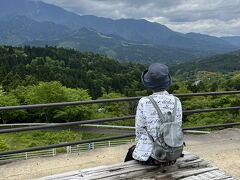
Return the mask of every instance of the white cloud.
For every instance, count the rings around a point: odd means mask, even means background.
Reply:
[[[167,26],[171,29],[176,30],[174,31],[184,32],[182,33],[194,32],[208,34],[216,36],[221,36],[236,35],[240,35],[239,31],[240,29],[240,18],[236,18],[238,19],[227,20],[229,21],[223,21],[215,19],[207,19],[190,22],[172,23],[169,22],[164,24]]]
[[[240,0],[166,0],[97,0],[42,0],[48,3],[52,3],[83,15],[88,14],[116,19],[123,18],[135,18],[137,19],[142,18],[163,24],[174,30],[182,32],[196,32],[214,35],[240,35]]]

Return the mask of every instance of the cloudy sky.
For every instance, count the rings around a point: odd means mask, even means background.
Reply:
[[[240,0],[41,0],[43,1],[60,6],[68,10],[72,11],[81,15],[85,15],[85,14],[111,18],[116,19],[125,18],[148,19],[146,20],[157,22],[167,26],[173,30],[186,33],[187,32],[196,32],[218,36],[231,35],[240,35]]]

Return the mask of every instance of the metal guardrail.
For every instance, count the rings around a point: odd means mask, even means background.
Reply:
[[[58,103],[44,104],[32,105],[16,106],[0,107],[0,111],[5,110],[17,110],[23,109],[46,108],[51,108],[56,107],[71,106],[87,104],[100,103],[113,102],[128,101],[137,100],[142,97],[132,97],[130,98],[122,98],[102,100],[83,101]],[[34,130],[54,128],[59,127],[72,126],[84,124],[89,124],[103,122],[107,122],[121,120],[132,119],[136,116],[130,116],[120,117],[101,119],[93,120],[89,120],[74,122],[47,125],[31,127],[27,127],[10,129],[6,129],[0,130],[0,133],[5,133],[25,131]],[[20,153],[25,152],[29,152],[47,149],[74,145],[87,143],[104,141],[108,140],[124,138],[131,137],[135,136],[135,134],[130,134],[126,135],[102,138],[86,140],[74,142],[70,142],[59,144],[45,146],[39,147],[34,147],[18,150],[13,150],[4,152],[0,152],[0,156],[4,155]],[[176,94],[176,96],[181,97],[203,96],[210,95],[221,95],[236,94],[240,94],[240,91],[230,91],[228,92],[215,92],[203,93],[181,94]],[[184,115],[195,113],[212,112],[230,110],[239,110],[240,106],[235,107],[219,108],[206,109],[196,110],[190,110],[182,111]],[[185,128],[188,130],[202,129],[206,128],[223,127],[231,127],[236,125],[240,125],[240,123],[228,123],[230,124],[211,125],[207,126],[197,127]]]
[[[12,124],[0,124],[0,128],[3,127],[8,127],[23,126],[36,126],[49,124],[51,123],[14,123]]]
[[[26,152],[15,154],[6,155],[0,156],[0,161],[4,161],[21,160],[25,160],[38,157],[47,157],[56,156],[56,149],[54,148],[52,149],[50,149],[38,151],[30,152]]]
[[[109,141],[95,142],[87,143],[79,145],[67,146],[63,153],[71,154],[74,153],[81,154],[81,152],[84,152],[93,150],[101,148],[111,147],[125,144],[135,142],[135,140],[134,139],[131,139],[127,140],[123,140]],[[40,150],[42,151],[25,152],[16,154],[12,154],[4,155],[0,156],[0,162],[6,162],[18,160],[25,160],[38,157],[52,157],[57,155],[58,151],[56,148],[52,148],[54,149]]]
[[[117,140],[109,141],[95,142],[89,143],[78,145],[71,146],[67,146],[67,151],[68,155],[70,153],[76,153],[80,154],[80,152],[85,152],[87,151],[96,149],[101,148],[111,147],[119,145],[128,144],[126,143],[131,143],[135,142],[135,139],[129,139],[127,140]]]
[[[59,144],[55,144],[46,146],[34,147],[23,149],[17,150],[13,150],[2,152],[0,152],[0,156],[5,155],[20,153],[30,152],[35,151],[43,150],[47,149],[56,148],[68,146],[83,144],[88,143],[94,142],[98,142],[110,140],[117,139],[133,137],[135,136],[135,133],[130,134],[117,136],[113,136],[111,137],[92,139],[88,140],[84,140],[80,141],[63,143]],[[223,124],[205,126],[193,127],[183,128],[183,130],[195,130],[211,128],[226,127],[231,127],[235,126],[240,125],[240,121],[239,123],[230,123],[222,125]]]
[[[118,117],[114,118],[108,118],[92,120],[77,121],[75,122],[61,123],[46,125],[30,127],[15,128],[11,129],[4,129],[0,130],[0,134],[3,133],[9,133],[16,132],[27,131],[36,130],[45,129],[49,129],[59,127],[66,127],[79,125],[93,123],[106,122],[110,122],[120,120],[125,120],[132,119],[136,116],[131,115],[133,116]]]
[[[0,156],[12,154],[22,153],[36,151],[48,149],[63,147],[75,145],[88,143],[95,142],[106,141],[116,139],[126,138],[133,137],[135,136],[134,132],[133,134],[124,135],[116,136],[101,138],[86,140],[72,142],[68,142],[59,144],[55,144],[51,145],[36,147],[32,147],[24,149],[17,150],[13,150],[2,152],[0,152]]]
[[[25,160],[34,158],[45,157],[51,157],[56,156],[56,149],[49,149],[51,150],[46,150],[30,152],[20,153],[16,154],[4,155],[0,157],[0,162],[6,162],[20,160]]]
[[[19,132],[26,131],[36,130],[49,129],[59,127],[65,127],[87,124],[99,123],[104,122],[109,122],[121,120],[125,120],[134,119],[135,117],[135,115],[129,115],[131,116],[117,117],[111,118],[107,118],[91,120],[87,120],[71,122],[63,123],[50,124],[31,127],[12,128],[8,129],[4,129],[0,130],[0,134],[5,133]],[[238,110],[240,109],[240,105],[236,107],[218,108],[207,109],[197,110],[187,110],[183,111],[183,115],[187,115],[195,113],[214,112],[219,111]]]
[[[66,127],[80,125],[86,124],[90,124],[104,122],[110,122],[114,121],[123,120],[134,119],[135,116],[133,115],[129,116],[121,117],[111,118],[107,118],[92,120],[88,120],[72,122],[65,123],[49,124],[40,126],[28,127],[17,128],[9,129],[4,129],[0,130],[0,134],[3,133],[9,133],[16,132],[29,131],[34,130],[49,129],[59,127]]]
[[[12,106],[0,107],[0,111],[5,110],[3,111],[14,110],[28,109],[45,108],[52,108],[69,106],[73,106],[90,104],[103,103],[114,102],[129,101],[138,100],[143,96],[138,96],[140,97],[132,97],[122,98],[108,99],[96,100],[82,101],[68,102],[54,103],[42,104],[26,105]],[[180,98],[183,97],[188,97],[201,96],[205,96],[212,95],[210,96],[220,95],[239,94],[240,94],[240,91],[227,91],[223,92],[215,92],[201,93],[197,93],[179,94],[173,94],[176,96]]]

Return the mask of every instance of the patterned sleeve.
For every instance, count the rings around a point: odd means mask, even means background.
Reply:
[[[176,117],[176,122],[179,122],[180,126],[182,126],[182,106],[180,100],[177,98],[178,99],[177,104]]]
[[[135,130],[136,138],[136,142],[140,139],[141,135],[145,132],[144,126],[145,128],[145,121],[146,117],[144,115],[144,100],[142,99],[141,98],[138,104],[136,113],[135,122]]]

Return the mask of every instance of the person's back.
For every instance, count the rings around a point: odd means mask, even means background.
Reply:
[[[150,163],[151,165],[154,157],[153,150],[153,142],[157,139],[159,132],[159,128],[161,125],[161,120],[159,117],[159,113],[149,98],[150,97],[144,97],[140,99],[138,104],[135,121],[136,135],[136,147],[131,148],[132,157],[136,160],[147,162],[151,161]],[[172,115],[175,106],[176,109],[174,113],[174,121],[181,126],[182,124],[182,109],[180,100],[169,93],[165,90],[171,85],[171,79],[168,70],[166,66],[158,63],[151,65],[147,71],[142,74],[142,82],[146,87],[150,88],[155,92],[151,96],[156,103],[160,110],[163,115],[170,113]],[[176,106],[174,105],[176,101]]]

